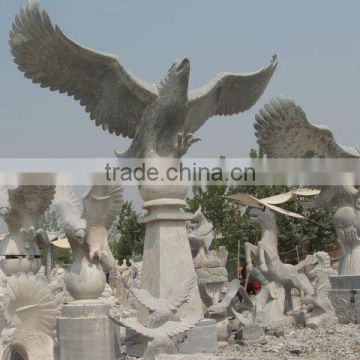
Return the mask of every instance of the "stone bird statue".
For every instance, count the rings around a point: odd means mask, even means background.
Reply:
[[[82,203],[75,193],[73,187],[58,187],[56,193],[53,205],[58,215],[59,221],[63,227],[70,244],[81,244],[86,245],[86,249],[91,260],[98,259],[105,270],[115,269],[117,262],[113,257],[108,244],[107,235],[107,231],[115,220],[123,204],[123,188],[120,186],[92,186],[91,189],[82,196]]]
[[[111,252],[108,242],[108,229],[109,229],[119,213],[123,202],[123,188],[117,185],[111,186],[97,186],[93,185],[88,192],[84,194],[81,201],[77,196],[73,188],[67,186],[57,187],[56,195],[54,200],[53,205],[58,217],[59,225],[63,228],[72,250],[74,261],[70,268],[65,276],[65,281],[67,289],[72,297],[76,299],[96,299],[101,295],[106,285],[106,281],[104,271],[116,271],[117,263]]]
[[[170,320],[179,321],[179,318],[177,314],[178,310],[181,306],[189,301],[190,294],[197,281],[197,276],[195,275],[189,280],[184,282],[178,290],[174,290],[165,298],[157,298],[151,295],[149,291],[145,289],[129,288],[124,280],[124,283],[127,288],[136,299],[137,301],[148,309],[150,313],[150,319],[149,328],[155,328]]]
[[[7,319],[7,324],[1,335],[5,346],[2,360],[20,359],[35,360],[53,360],[53,339],[56,322],[57,311],[53,296],[50,290],[43,281],[39,280],[33,275],[22,274],[9,277],[7,284],[9,296],[5,312],[5,316]]]
[[[328,128],[311,124],[308,120],[304,111],[289,98],[278,97],[271,100],[260,111],[255,118],[256,137],[261,148],[269,157],[276,158],[360,158],[360,149],[356,146],[350,147],[341,145],[336,142],[332,133]],[[312,202],[302,203],[307,207],[337,207],[334,217],[334,222],[339,242],[344,254],[340,260],[339,271],[340,275],[351,275],[360,273],[360,247],[356,246],[359,243],[357,237],[360,227],[359,217],[360,213],[360,195],[357,187],[344,185],[336,186],[318,186],[321,191]]]
[[[65,35],[58,26],[53,25],[46,11],[41,11],[38,1],[31,1],[17,13],[10,35],[10,44],[15,63],[25,76],[42,87],[47,87],[51,90],[66,93],[78,100],[98,126],[112,134],[121,135],[134,139],[128,151],[118,156],[140,158],[157,156],[166,157],[180,157],[187,152],[189,146],[198,140],[192,136],[210,117],[218,115],[233,115],[247,110],[255,104],[264,91],[276,68],[278,61],[276,55],[268,67],[254,73],[246,74],[221,73],[203,87],[192,91],[188,90],[190,63],[186,58],[174,63],[164,77],[152,85],[138,79],[128,71],[120,60],[115,56],[93,51],[74,42]]]
[[[189,315],[180,321],[168,321],[159,327],[153,328],[149,328],[145,327],[135,319],[123,320],[118,320],[109,315],[110,319],[119,326],[123,326],[134,331],[148,340],[146,348],[143,357],[144,360],[151,360],[155,359],[155,356],[161,353],[175,354],[179,352],[174,337],[185,333],[197,325],[204,317],[200,314],[192,314],[194,315]]]
[[[295,103],[292,99],[279,96],[270,100],[259,112],[255,117],[255,125],[257,141],[260,147],[266,154],[270,158],[360,158],[360,148],[356,146],[350,147],[341,145],[337,143],[330,129],[326,127],[314,125],[309,122],[305,113],[302,108]],[[336,206],[355,205],[356,201],[360,209],[360,200],[358,200],[358,192],[353,186],[322,186],[318,187],[321,191],[314,201],[303,203],[309,207],[332,207]]]

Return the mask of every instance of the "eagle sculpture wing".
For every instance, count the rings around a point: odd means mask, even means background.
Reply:
[[[38,216],[45,212],[54,198],[55,192],[55,186],[35,186],[21,185],[14,189],[8,189],[9,202],[12,210],[22,209],[26,209],[27,211],[35,216]]]
[[[172,295],[168,298],[169,304],[169,308],[173,311],[177,311],[180,307],[182,305],[188,302],[190,297],[190,294],[197,280],[197,276],[195,274],[190,280],[186,281],[182,287]]]
[[[163,299],[155,298],[155,297],[151,295],[149,291],[145,289],[139,289],[132,287],[130,288],[124,281],[124,283],[126,287],[136,299],[137,301],[145,307],[151,312],[152,312],[156,311],[160,309],[164,306],[164,302]]]
[[[346,147],[341,145],[336,142],[332,133],[328,128],[312,125],[307,119],[305,112],[289,98],[278,97],[271,100],[260,111],[255,117],[256,121],[254,125],[258,142],[262,150],[271,158],[308,158],[312,157],[343,158],[353,158],[360,157],[360,151],[355,147]]]
[[[185,123],[185,132],[192,133],[198,130],[210,117],[218,115],[233,115],[250,109],[258,100],[266,88],[275,70],[278,63],[277,56],[274,56],[273,60],[269,66],[259,71],[248,74],[243,74],[221,73],[203,87],[195,90],[189,91],[188,97],[189,103],[188,114]]]
[[[107,229],[109,229],[118,215],[123,203],[123,188],[120,186],[105,186],[95,185],[83,196],[84,212],[88,227],[93,226],[103,226]]]
[[[160,331],[164,333],[171,338],[177,335],[178,335],[182,334],[191,329],[195,327],[203,318],[202,314],[190,314],[184,318],[179,322],[173,321],[169,321],[164,324],[155,330]]]
[[[122,64],[115,56],[99,53],[77,44],[64,35],[59,27],[53,25],[46,11],[41,11],[38,1],[31,0],[17,13],[10,35],[10,42],[11,50],[19,69],[24,72],[26,77],[43,87],[48,87],[53,91],[58,91],[74,97],[90,114],[91,119],[95,120],[96,124],[109,132],[133,138],[139,120],[145,108],[157,98],[157,91],[155,86],[138,80],[126,70]]]
[[[134,318],[130,319],[122,320],[124,319],[119,319],[119,320],[110,315],[109,316],[110,320],[119,326],[123,326],[124,327],[132,330],[146,338],[150,340],[154,339],[157,333],[158,329],[148,328],[144,326]]]
[[[74,226],[77,228],[85,228],[84,222],[82,218],[83,209],[82,204],[79,199],[72,186],[58,186],[56,189],[56,193],[55,198],[52,204],[55,210],[58,217],[59,222],[59,226],[66,226],[64,227]]]

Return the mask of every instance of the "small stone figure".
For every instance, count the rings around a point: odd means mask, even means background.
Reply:
[[[342,207],[337,210],[334,216],[334,221],[339,244],[342,251],[342,255],[339,264],[339,274],[344,275],[360,275],[360,239],[359,235],[360,225],[360,211],[353,207]]]
[[[4,343],[4,351],[3,360],[19,359],[36,360],[51,360],[54,358],[53,341],[57,311],[53,296],[43,281],[38,279],[33,275],[29,275],[21,274],[21,275],[9,277],[7,282],[9,297],[7,304],[5,313],[8,323],[1,335]]]
[[[312,297],[306,297],[302,299],[303,303],[308,304],[310,308],[310,312],[306,318],[306,326],[315,328],[322,324],[326,325],[330,324],[330,322],[335,320],[335,311],[329,298],[329,294],[331,287],[329,277],[338,275],[337,271],[331,267],[331,261],[328,253],[322,251],[315,253],[314,257],[317,259],[317,263],[312,271],[306,274],[312,281],[315,292]]]
[[[0,255],[4,257],[0,262],[0,267],[8,277],[21,272],[27,273],[31,272],[36,274],[40,268],[41,262],[39,245],[48,242],[46,232],[41,229],[39,221],[40,215],[44,213],[49,206],[54,197],[55,191],[55,186],[29,186],[21,185],[13,189],[4,187],[0,187],[0,215],[5,221],[9,230],[9,234],[2,240],[1,244]]]

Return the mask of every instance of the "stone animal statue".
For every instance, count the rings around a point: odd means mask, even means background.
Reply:
[[[195,268],[210,267],[216,267],[220,266],[219,259],[210,252],[210,248],[212,243],[215,238],[215,234],[213,230],[213,224],[209,221],[207,219],[201,210],[201,205],[193,216],[193,220],[198,221],[198,226],[192,231],[188,235],[190,246],[193,250],[195,252],[194,257],[194,264]]]
[[[41,229],[41,225],[39,221],[40,215],[44,213],[49,206],[54,197],[55,191],[55,186],[29,186],[21,185],[15,188],[0,187],[0,215],[6,223],[10,233],[1,242],[0,255],[4,257],[0,262],[1,267],[7,276],[22,272],[26,273],[31,272],[35,273],[40,269],[41,263],[39,245],[42,245],[48,241],[46,232]]]
[[[130,329],[147,340],[147,344],[142,359],[147,360],[155,360],[156,356],[163,353],[170,354],[174,354],[178,353],[177,342],[175,338],[185,333],[197,325],[203,318],[202,314],[193,314],[187,316],[180,321],[168,321],[156,328],[149,328],[144,326],[135,319],[119,320],[116,319],[110,315],[110,319],[116,324]]]
[[[4,349],[3,360],[23,359],[32,360],[53,360],[53,339],[56,322],[57,311],[53,296],[43,281],[38,279],[33,275],[20,274],[20,275],[9,277],[7,282],[9,297],[6,306],[5,315],[7,319],[7,325],[4,329],[1,334],[4,344]]]
[[[314,253],[317,262],[313,270],[306,274],[312,282],[315,291],[312,297],[306,297],[302,299],[302,302],[308,305],[310,309],[310,311],[306,319],[306,326],[315,328],[321,325],[321,324],[328,325],[330,321],[334,321],[335,317],[335,311],[329,298],[329,294],[331,287],[329,277],[338,275],[338,272],[332,268],[329,254],[322,251]]]
[[[304,111],[289,98],[279,97],[270,100],[256,116],[255,128],[257,140],[261,148],[268,157],[275,158],[360,158],[359,146],[352,147],[344,146],[337,143],[332,133],[328,128],[311,124],[308,120]],[[321,191],[314,201],[303,203],[309,207],[336,207],[337,211],[334,216],[334,221],[340,245],[344,251],[339,273],[341,275],[351,275],[360,274],[360,265],[356,239],[354,230],[348,229],[347,234],[343,231],[349,223],[354,222],[357,228],[360,205],[360,197],[359,190],[353,186],[320,186]],[[353,210],[341,210],[345,207]],[[348,247],[348,243],[353,244]]]
[[[313,294],[314,290],[307,277],[303,274],[298,272],[296,267],[290,264],[286,264],[282,263],[278,254],[278,231],[274,213],[270,210],[266,208],[262,210],[256,208],[252,208],[249,213],[251,220],[260,225],[262,232],[262,237],[256,246],[250,243],[245,243],[245,252],[248,274],[252,271],[254,265],[258,267],[264,276],[268,281],[274,281],[282,285],[286,289],[287,301],[292,309],[292,304],[291,289],[296,287],[300,292],[301,296],[308,296]]]
[[[19,69],[35,83],[74,97],[90,113],[90,117],[96,124],[112,134],[127,136],[133,140],[132,145],[123,156],[144,158],[156,155],[163,157],[181,157],[187,150],[189,146],[198,140],[192,136],[210,117],[218,115],[233,115],[247,110],[252,107],[263,93],[275,70],[278,62],[276,55],[269,66],[257,72],[245,75],[228,73],[221,73],[205,86],[193,91],[188,91],[190,64],[189,59],[183,59],[173,64],[166,75],[158,82],[150,84],[138,79],[129,72],[117,57],[93,51],[74,42],[67,37],[58,26],[53,25],[46,11],[41,11],[37,1],[30,1],[16,16],[10,36],[11,50]]]
[[[166,298],[157,298],[151,295],[148,290],[144,289],[131,288],[126,285],[127,288],[139,303],[149,310],[150,314],[149,328],[154,328],[158,327],[168,321],[179,321],[178,310],[182,305],[188,302],[191,291],[196,284],[197,278],[195,276],[183,283],[177,290],[173,290]]]
[[[103,270],[108,271],[116,268],[117,262],[114,258],[109,247],[107,236],[107,232],[114,221],[120,210],[123,202],[123,190],[121,186],[92,186],[90,190],[83,195],[82,202],[79,200],[72,187],[58,187],[56,193],[53,205],[58,217],[60,223],[70,244],[73,253],[74,261],[70,269],[65,276],[65,282],[70,295],[75,299],[85,299],[98,298],[103,292],[106,282],[105,276]]]

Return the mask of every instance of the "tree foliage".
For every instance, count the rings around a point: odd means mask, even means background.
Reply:
[[[114,256],[120,262],[124,259],[128,259],[134,256],[142,254],[145,234],[145,225],[139,223],[140,214],[137,213],[133,208],[132,202],[126,201],[122,207],[118,218],[112,227],[109,232],[109,243]]]

